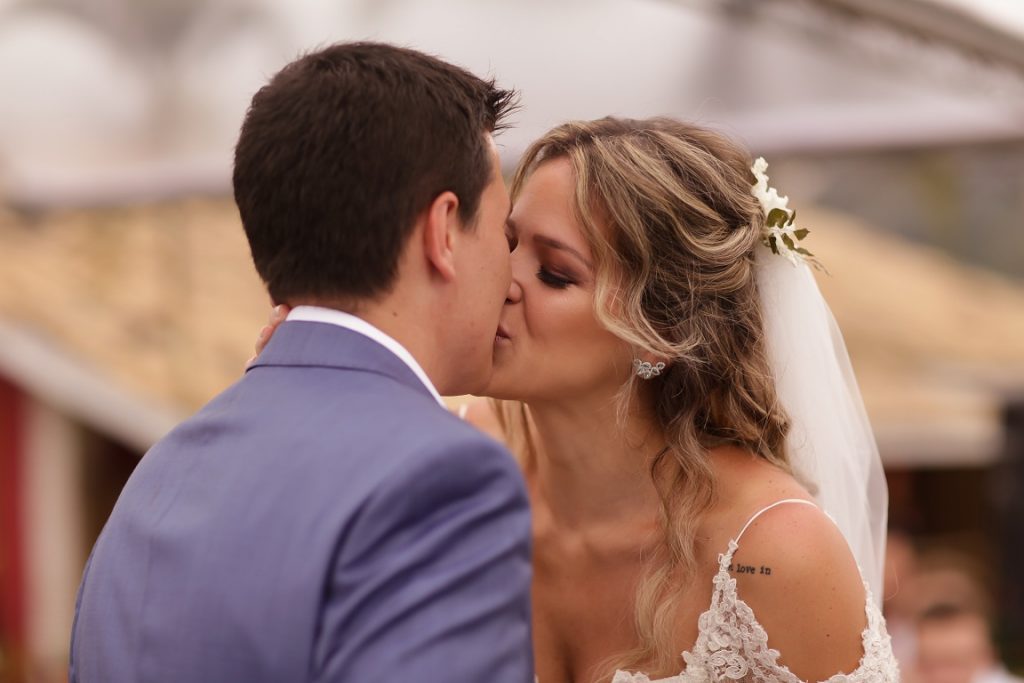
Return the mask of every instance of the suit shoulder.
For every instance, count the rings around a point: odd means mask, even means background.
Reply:
[[[403,478],[425,476],[438,470],[446,472],[451,479],[475,481],[481,485],[502,480],[520,487],[525,488],[520,468],[506,447],[453,415],[445,415],[438,421],[437,428],[423,434],[404,457],[405,465],[397,475]]]
[[[498,534],[528,545],[530,524],[529,500],[523,475],[511,455],[498,443],[467,425],[456,425],[443,433],[437,432],[408,450],[399,458],[391,458],[387,469],[372,488],[366,490],[348,529],[345,562],[365,555],[368,547],[382,546],[391,538],[407,538],[410,530],[462,528],[490,528]]]

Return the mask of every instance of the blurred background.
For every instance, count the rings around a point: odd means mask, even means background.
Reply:
[[[1016,0],[350,0],[0,0],[0,682],[64,681],[75,592],[85,560],[126,478],[151,443],[239,376],[270,305],[253,270],[230,192],[231,151],[250,96],[270,75],[304,50],[340,40],[375,39],[414,46],[521,89],[523,108],[500,142],[507,173],[530,140],[570,117],[673,115],[722,129],[769,159],[773,184],[792,199],[815,252],[830,270],[819,281],[845,333],[889,476],[891,529],[885,611],[908,680],[956,682],[1002,666],[1024,672],[1024,34],[1024,3]]]

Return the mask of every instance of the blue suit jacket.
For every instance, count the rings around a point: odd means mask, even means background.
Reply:
[[[238,683],[347,681],[363,683],[533,683],[529,601],[530,562],[528,505],[521,476],[508,452],[442,408],[407,366],[379,344],[355,332],[323,323],[285,322],[247,375],[159,442],[143,458],[125,488],[93,550],[79,591],[71,648],[71,683]]]

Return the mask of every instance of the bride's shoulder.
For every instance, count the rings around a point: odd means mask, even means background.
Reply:
[[[835,524],[819,507],[803,497],[798,497],[750,511],[752,518],[739,541],[739,546],[735,554],[737,558],[754,555],[772,559],[780,572],[772,572],[771,577],[783,580],[798,580],[806,589],[832,578],[847,578],[862,594],[863,588],[856,562],[843,535]]]
[[[737,580],[737,594],[751,609],[768,636],[770,646],[781,653],[780,661],[803,680],[824,680],[837,673],[847,673],[856,669],[863,654],[862,633],[867,624],[866,607],[867,598],[859,570],[844,537],[830,518],[816,506],[798,503],[786,503],[772,507],[756,517],[742,535],[733,558],[732,574]]]

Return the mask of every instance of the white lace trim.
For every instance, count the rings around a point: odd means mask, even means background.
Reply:
[[[682,654],[687,668],[678,676],[652,681],[646,674],[618,671],[611,683],[707,683],[723,681],[741,681],[745,683],[804,683],[779,661],[780,653],[768,646],[768,636],[751,609],[737,594],[736,581],[729,573],[729,566],[739,543],[734,539],[729,545],[728,552],[719,556],[720,568],[715,578],[711,606],[699,618],[698,638],[692,650]],[[899,671],[882,615],[871,594],[870,588],[865,581],[867,625],[862,633],[863,655],[857,668],[852,673],[835,675],[822,683],[898,683]]]

